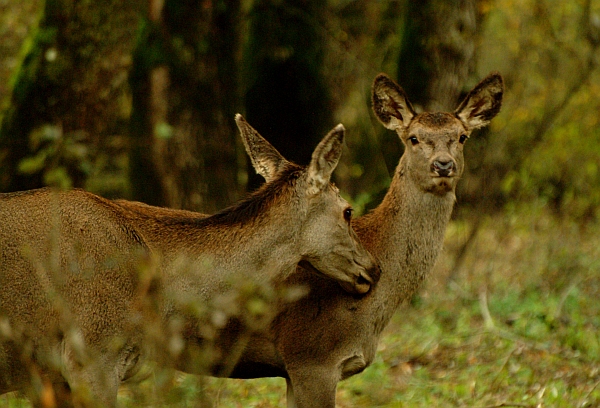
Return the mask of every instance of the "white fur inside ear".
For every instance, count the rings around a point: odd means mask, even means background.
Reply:
[[[270,179],[272,175],[271,173],[271,169],[266,165],[257,160],[258,161],[253,161],[253,163],[256,169],[257,174],[262,175],[265,180],[269,180]]]
[[[486,126],[489,122],[489,120],[486,120],[480,117],[479,114],[482,110],[487,109],[489,104],[488,104],[476,110],[476,108],[466,109],[458,114],[459,117],[469,128],[474,129],[480,128]]]
[[[386,126],[388,129],[395,130],[399,129],[404,126],[403,122],[401,120],[394,116],[390,116],[390,119]]]
[[[329,180],[324,178],[320,173],[314,173],[310,175],[310,185],[307,189],[307,194],[310,195],[315,195],[320,193],[323,189],[329,182]]]

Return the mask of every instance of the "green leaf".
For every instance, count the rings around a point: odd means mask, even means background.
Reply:
[[[154,134],[156,138],[166,140],[170,139],[173,135],[173,128],[168,123],[164,122],[160,122],[155,126],[154,130]]]
[[[63,167],[58,167],[48,171],[44,175],[44,182],[46,185],[58,187],[62,189],[68,189],[72,188],[72,181],[69,176],[66,169]]]
[[[47,155],[45,149],[36,155],[32,157],[28,157],[23,159],[19,164],[18,169],[20,173],[25,174],[32,174],[37,172],[43,169],[46,161]]]

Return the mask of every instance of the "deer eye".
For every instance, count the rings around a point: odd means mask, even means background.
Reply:
[[[461,135],[459,139],[459,143],[464,144],[465,142],[468,138],[469,137],[465,134],[461,134]]]
[[[352,218],[353,210],[352,208],[348,207],[343,212],[344,219],[348,222],[350,222]]]
[[[412,143],[410,144],[415,145],[419,143],[419,141],[416,136],[412,136],[407,139]]]

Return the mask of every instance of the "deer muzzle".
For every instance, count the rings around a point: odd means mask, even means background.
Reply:
[[[369,254],[367,254],[367,259],[360,259],[362,260],[355,259],[355,262],[363,268],[364,268],[358,275],[355,281],[347,286],[341,285],[348,293],[363,294],[367,293],[371,288],[371,287],[379,281],[381,271],[375,259]]]
[[[453,160],[445,160],[439,159],[441,160],[436,160],[432,163],[431,167],[431,171],[435,173],[440,177],[450,177],[454,173],[455,169],[455,164]]]

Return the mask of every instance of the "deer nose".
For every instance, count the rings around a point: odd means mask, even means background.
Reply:
[[[437,160],[433,162],[432,167],[432,171],[436,172],[440,177],[445,177],[449,176],[451,172],[453,172],[455,167],[454,162],[453,160],[444,161],[438,160]]]

